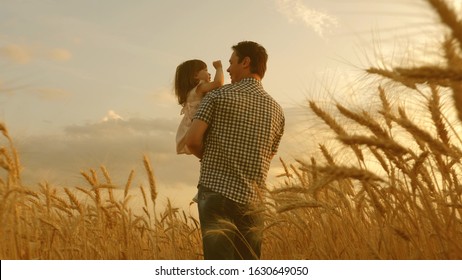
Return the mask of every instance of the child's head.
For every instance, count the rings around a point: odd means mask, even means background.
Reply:
[[[199,84],[200,80],[196,75],[202,70],[207,69],[206,63],[200,60],[194,59],[193,60],[189,60],[182,63],[176,68],[175,81],[175,95],[177,96],[179,104],[184,104],[187,99],[187,95],[189,91]]]

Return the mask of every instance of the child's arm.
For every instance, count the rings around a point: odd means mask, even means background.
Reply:
[[[213,61],[213,65],[216,70],[215,76],[213,81],[199,84],[195,92],[203,96],[206,94],[210,91],[220,87],[224,84],[224,75],[221,60]]]

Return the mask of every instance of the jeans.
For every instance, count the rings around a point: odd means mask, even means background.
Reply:
[[[204,259],[208,260],[259,259],[261,254],[261,249],[263,222],[262,215],[251,211],[253,210],[252,205],[246,205],[235,202],[221,195],[202,186],[199,186],[198,197],[198,209],[203,243]]]

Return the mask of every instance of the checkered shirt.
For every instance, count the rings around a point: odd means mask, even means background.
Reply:
[[[237,83],[224,86],[211,92],[205,96],[194,118],[207,122],[208,126],[204,141],[204,152],[201,162],[199,184],[216,192],[238,203],[245,204],[256,201],[258,197],[258,188],[264,187],[271,160],[276,153],[283,133],[285,120],[282,108],[263,88],[261,82],[253,78],[246,78]]]

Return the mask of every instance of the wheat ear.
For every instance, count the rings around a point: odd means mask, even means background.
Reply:
[[[438,14],[442,22],[447,26],[448,26],[451,31],[453,37],[459,42],[460,46],[462,46],[462,22],[458,18],[458,14],[448,6],[445,1],[439,0],[427,0]]]

